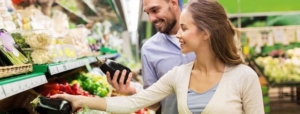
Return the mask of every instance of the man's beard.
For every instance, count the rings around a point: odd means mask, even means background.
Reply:
[[[166,20],[158,20],[163,22],[160,22],[164,24],[164,26],[160,27],[161,28],[156,27],[157,30],[162,33],[169,34],[169,33],[175,26],[177,22],[176,17],[174,13],[172,13],[172,17],[168,20],[170,21]],[[153,23],[154,24],[157,22]]]

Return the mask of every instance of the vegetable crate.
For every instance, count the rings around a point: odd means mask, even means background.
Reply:
[[[18,65],[10,66],[0,67],[0,78],[8,77],[10,76],[17,75],[30,72],[33,70],[32,65],[33,64],[26,64],[22,65]]]

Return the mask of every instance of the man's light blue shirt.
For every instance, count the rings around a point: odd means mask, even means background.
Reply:
[[[150,86],[156,82],[166,73],[174,67],[189,63],[195,60],[195,54],[193,53],[185,54],[185,55],[181,53],[181,49],[171,40],[171,36],[158,32],[153,36],[145,42],[145,43],[142,47],[142,72],[144,85],[144,89]],[[165,114],[178,114],[177,106],[177,102],[175,94],[169,96],[161,102],[162,109],[162,113]]]

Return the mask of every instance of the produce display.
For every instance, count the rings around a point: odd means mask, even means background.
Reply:
[[[241,40],[243,45],[243,51],[245,56],[250,60],[254,60],[255,63],[271,84],[295,83],[300,82],[300,68],[299,70],[300,62],[300,46],[298,42],[300,39],[300,27],[296,26],[289,26],[285,27],[270,27],[254,29],[255,28],[243,29],[242,34]]]
[[[78,85],[82,87],[85,90],[92,94],[100,97],[104,97],[108,95],[111,90],[111,88],[108,82],[107,81],[106,76],[97,75],[88,73],[81,72],[75,79],[71,80],[71,85]]]
[[[41,81],[29,78],[29,76],[41,75],[44,81],[48,80],[48,83],[41,85],[31,86],[25,87],[24,91],[29,91],[35,93],[33,95],[26,92],[18,91],[27,95],[21,95],[22,96],[26,96],[26,101],[21,100],[21,103],[17,102],[4,110],[0,108],[0,113],[19,113],[26,114],[35,111],[42,114],[53,114],[57,113],[64,114],[71,114],[71,106],[69,102],[61,99],[49,99],[49,96],[57,94],[63,94],[78,95],[90,97],[104,97],[111,96],[113,89],[107,81],[106,76],[101,76],[104,74],[91,72],[90,73],[80,72],[75,76],[69,76],[68,72],[63,71],[59,72],[67,76],[56,77],[59,73],[53,74],[49,73],[51,69],[48,67],[56,68],[61,64],[57,62],[69,63],[67,61],[75,60],[84,57],[99,56],[102,47],[120,50],[122,42],[120,33],[115,31],[111,31],[114,26],[108,18],[100,22],[96,22],[98,26],[93,27],[93,30],[89,30],[87,26],[77,25],[70,27],[69,22],[69,18],[73,21],[73,17],[69,17],[58,8],[59,9],[51,9],[51,16],[47,16],[42,13],[38,7],[43,7],[38,4],[32,5],[29,7],[13,10],[8,10],[5,5],[4,1],[0,0],[0,67],[13,66],[28,64],[33,71],[32,73],[19,75],[13,74],[10,78],[2,77],[8,79],[7,84],[13,83],[19,85],[19,81],[22,86],[22,84]],[[112,75],[117,70],[123,70],[132,71],[129,69],[138,67],[134,63],[124,60],[121,64],[117,62],[106,60],[101,66],[101,70],[104,72],[109,71]],[[70,11],[85,20],[81,12],[78,7],[75,0],[57,0],[58,5]],[[77,110],[76,114],[107,114],[106,112],[88,109],[90,108],[86,107]],[[20,94],[15,91],[12,91],[11,96],[1,96],[1,99],[12,98],[16,101],[20,99],[14,99],[13,95]],[[27,104],[29,104],[28,99],[32,100],[36,95],[40,95],[31,102],[32,107],[29,111]],[[142,109],[135,112],[137,114],[143,114],[147,112],[147,109]],[[47,71],[36,70],[37,66],[47,67]],[[81,64],[76,61],[69,65],[77,65]],[[102,53],[118,53],[114,50],[112,51]],[[22,76],[27,77],[25,82]],[[56,63],[58,63],[57,67],[53,67]],[[20,106],[14,105],[16,104],[20,104]],[[92,45],[89,45],[89,40]],[[49,74],[54,76],[50,77]],[[112,10],[108,12],[114,12]],[[128,64],[129,68],[126,67]],[[126,79],[128,78],[128,73]]]
[[[49,96],[54,95],[59,93],[62,94],[64,93],[74,95],[91,96],[91,97],[95,96],[104,97],[108,95],[110,91],[110,86],[106,80],[106,78],[105,76],[101,76],[88,73],[84,73],[82,71],[79,75],[74,78],[70,77],[69,77],[67,82],[65,79],[59,79],[55,81],[52,81],[39,87],[35,90],[39,93],[44,96]]]
[[[270,53],[270,56],[264,57],[259,57],[255,59],[256,64],[261,67],[264,69],[263,73],[267,76],[269,80],[276,83],[293,82],[300,82],[300,48],[296,48],[294,49],[290,49],[283,53],[279,51],[272,51],[274,52]]]
[[[63,39],[63,42],[66,44],[73,45],[76,52],[77,59],[78,58],[84,57],[86,56],[90,56],[92,53],[92,51],[90,47],[89,48],[88,40],[86,39],[88,36],[89,32],[90,31],[85,28],[77,28],[75,29],[71,29],[68,33]]]

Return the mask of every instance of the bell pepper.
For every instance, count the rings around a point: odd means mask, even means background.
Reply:
[[[74,93],[73,92],[70,86],[69,85],[64,87],[66,88],[64,89],[66,93],[70,94]]]
[[[55,82],[50,82],[46,84],[45,84],[40,87],[39,92],[40,93],[45,96],[48,96],[48,94],[53,95],[57,94],[59,92],[60,88],[59,84]]]

